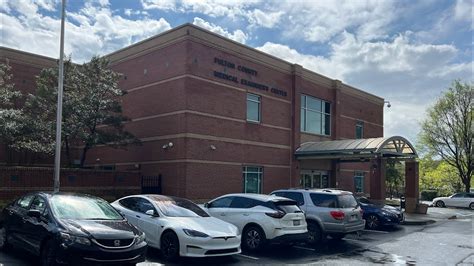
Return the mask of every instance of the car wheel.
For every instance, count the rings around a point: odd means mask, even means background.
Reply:
[[[41,265],[44,266],[50,266],[57,265],[56,258],[56,251],[52,240],[50,240],[45,243],[41,250]]]
[[[160,249],[164,259],[168,261],[172,261],[176,260],[179,256],[179,240],[177,236],[174,232],[168,231],[163,234],[161,238]]]
[[[7,232],[5,227],[1,226],[0,227],[0,251],[4,251],[9,249],[11,247],[9,243],[8,244],[7,236]]]
[[[332,239],[336,240],[340,240],[344,238],[345,236],[345,234],[332,234],[330,235]]]
[[[366,220],[366,224],[367,228],[371,229],[375,229],[379,227],[380,226],[380,222],[377,216],[372,214],[373,215],[369,215]]]
[[[469,208],[472,210],[474,210],[474,203],[470,203]]]
[[[250,251],[254,251],[259,249],[263,247],[266,241],[266,238],[264,233],[262,229],[256,226],[250,226],[246,228],[245,228],[242,236],[242,240],[243,248]]]
[[[437,207],[445,207],[445,206],[444,202],[440,200],[441,201],[437,201],[436,204]]]
[[[318,224],[314,222],[308,222],[307,226],[308,232],[308,241],[307,239],[308,244],[313,245],[318,244],[322,239],[322,235],[323,237],[322,231]]]

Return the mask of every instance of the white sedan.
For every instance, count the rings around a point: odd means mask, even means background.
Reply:
[[[222,256],[236,254],[240,253],[241,236],[237,227],[231,224],[210,216],[198,206],[192,202],[188,200],[180,198],[160,195],[135,195],[122,198],[112,203],[112,205],[127,218],[129,222],[144,231],[146,235],[146,241],[149,246],[160,249],[165,260],[175,260],[178,256],[197,257]]]
[[[469,208],[474,210],[474,193],[457,193],[453,195],[448,197],[440,197],[433,199],[432,204],[437,207],[462,207]]]

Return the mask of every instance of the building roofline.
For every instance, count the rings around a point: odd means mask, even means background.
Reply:
[[[31,65],[37,67],[48,67],[53,66],[57,64],[58,59],[23,51],[2,46],[0,46],[0,60],[7,59],[7,60],[15,62],[15,61]]]

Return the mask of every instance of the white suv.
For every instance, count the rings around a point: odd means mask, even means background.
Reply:
[[[242,248],[249,250],[255,250],[259,249],[267,243],[267,241],[275,243],[288,243],[304,241],[308,238],[307,230],[307,226],[304,214],[295,201],[283,197],[255,194],[241,193],[239,194],[230,194],[219,197],[205,204],[204,208],[211,216],[216,217],[237,226],[242,234]]]

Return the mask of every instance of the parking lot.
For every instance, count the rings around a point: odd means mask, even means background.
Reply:
[[[272,245],[257,253],[244,253],[228,257],[206,258],[201,259],[191,258],[181,258],[176,264],[226,264],[233,265],[256,264],[318,264],[361,265],[387,263],[392,264],[418,264],[441,265],[473,265],[474,261],[472,235],[473,237],[473,211],[464,209],[442,208],[430,208],[430,212],[438,214],[437,222],[429,225],[421,225],[399,226],[378,231],[365,230],[359,235],[348,235],[341,242],[329,239],[324,243],[314,247],[303,244],[292,246]],[[0,263],[4,265],[36,265],[37,258],[18,250],[14,250],[8,254],[0,253]],[[157,249],[149,249],[147,261],[138,265],[158,265],[164,263]]]

